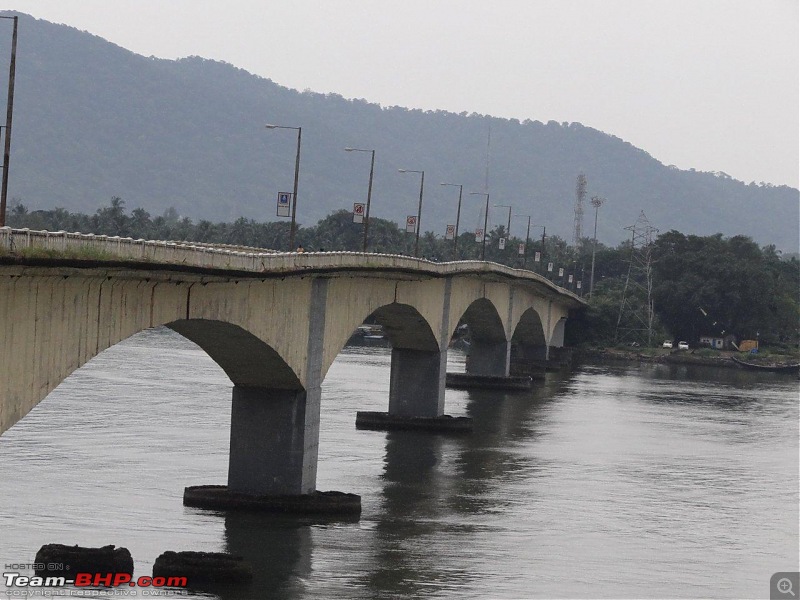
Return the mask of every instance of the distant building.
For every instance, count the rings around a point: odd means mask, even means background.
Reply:
[[[719,337],[709,336],[701,336],[699,339],[700,346],[708,347],[720,350],[724,348],[725,343],[723,338]]]

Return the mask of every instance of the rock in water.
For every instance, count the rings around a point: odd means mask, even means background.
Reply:
[[[38,576],[73,576],[77,573],[90,573],[95,574],[122,573],[133,574],[134,565],[132,557],[128,549],[123,547],[117,548],[113,545],[98,548],[94,548],[56,544],[48,544],[41,547],[33,561],[38,565],[34,572]]]

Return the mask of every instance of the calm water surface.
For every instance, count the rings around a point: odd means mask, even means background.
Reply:
[[[106,351],[63,382],[44,402],[0,438],[0,559],[4,563],[32,562],[38,547],[47,543],[126,546],[134,556],[136,575],[150,575],[155,558],[165,550],[225,551],[246,556],[258,572],[252,588],[219,591],[220,598],[555,598],[767,598],[771,573],[798,569],[798,381],[784,376],[670,366],[585,366],[565,375],[551,375],[527,394],[447,390],[447,413],[474,417],[475,433],[467,437],[357,431],[354,424],[356,410],[387,410],[390,351],[376,348],[347,348],[329,370],[323,388],[318,489],[361,493],[363,513],[358,523],[311,523],[250,515],[231,515],[182,507],[183,487],[227,481],[231,382],[201,349],[166,329],[142,333]],[[464,369],[464,355],[451,351],[449,370]]]

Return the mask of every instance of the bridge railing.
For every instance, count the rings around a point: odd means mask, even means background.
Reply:
[[[256,272],[279,272],[311,269],[332,271],[350,268],[400,269],[439,276],[469,272],[485,272],[534,282],[559,294],[570,296],[583,302],[577,295],[558,286],[544,277],[531,271],[483,261],[460,261],[440,263],[402,255],[382,254],[365,254],[361,252],[287,252],[239,246],[189,242],[159,241],[80,233],[41,231],[0,227],[0,254],[17,253],[58,257],[104,260],[126,260]]]

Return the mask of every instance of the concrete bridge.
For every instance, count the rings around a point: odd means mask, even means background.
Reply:
[[[322,380],[355,329],[370,316],[383,326],[392,346],[388,410],[393,416],[434,417],[444,414],[447,345],[460,321],[471,327],[470,369],[474,374],[508,375],[511,349],[533,358],[547,358],[550,348],[563,346],[564,326],[570,310],[584,306],[583,300],[534,273],[480,261],[437,263],[401,256],[354,253],[274,253],[259,250],[0,228],[0,366],[0,434],[18,422],[69,374],[107,348],[144,329],[165,325],[199,345],[220,365],[233,382],[230,455],[228,488],[235,492],[258,495],[309,494],[315,491]]]

